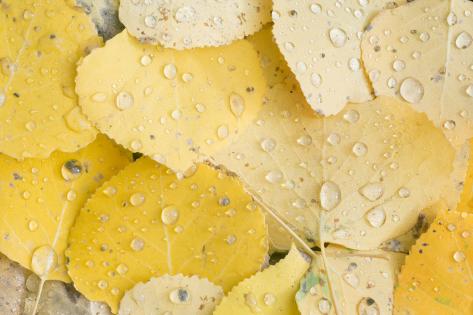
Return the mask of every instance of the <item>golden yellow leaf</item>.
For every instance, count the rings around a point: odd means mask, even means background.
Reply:
[[[268,25],[258,32],[247,38],[257,52],[260,62],[260,66],[263,70],[263,73],[269,87],[272,87],[277,84],[289,81],[295,81],[293,76],[283,57],[275,44],[272,32],[272,26]]]
[[[473,11],[473,2],[465,0],[422,0],[409,3],[396,9],[384,11],[372,20],[362,42],[363,59],[377,95],[396,96],[410,102],[415,109],[424,113],[443,131],[454,146],[459,146],[473,136],[473,113],[471,106],[473,99],[473,62],[470,58],[473,54],[473,15],[464,13]]]
[[[4,0],[0,6],[0,37],[2,41],[0,47],[0,151],[17,159],[33,157],[40,158],[48,157],[54,150],[70,152],[80,149],[95,139],[96,131],[82,114],[77,106],[77,98],[74,92],[74,79],[76,72],[76,62],[90,50],[101,43],[93,25],[84,13],[67,5],[64,0],[50,0],[24,1]]]
[[[299,282],[310,265],[308,258],[303,256],[294,246],[286,257],[275,265],[268,268],[243,281],[233,288],[217,307],[213,315],[236,315],[253,314],[255,313],[265,315],[275,314],[287,315],[298,314],[297,306],[294,297],[298,289]]]
[[[202,161],[205,157],[231,142],[251,121],[257,114],[266,87],[257,56],[251,44],[243,40],[224,47],[216,48],[203,48],[190,51],[179,51],[141,44],[124,31],[108,42],[104,48],[98,49],[86,58],[78,68],[77,89],[84,112],[99,129],[130,150],[143,153],[177,171],[183,172],[195,162]]]
[[[392,314],[393,304],[393,295],[395,280],[405,255],[401,254],[396,254],[380,251],[358,252],[332,246],[325,250],[326,254],[325,265],[324,260],[320,254],[313,261],[310,269],[301,281],[300,288],[296,295],[297,306],[302,315],[317,315],[330,314],[347,315],[358,314],[363,315],[372,314],[385,315]],[[330,292],[333,292],[333,298]]]
[[[422,235],[407,257],[399,278],[399,284],[395,292],[395,314],[414,315],[469,315],[473,313],[473,213],[452,211],[439,215],[428,231]]]
[[[0,201],[2,208],[0,215],[0,251],[23,266],[38,273],[33,264],[35,254],[42,252],[46,248],[54,251],[58,263],[47,274],[37,274],[44,278],[65,281],[69,281],[66,269],[64,251],[67,245],[68,232],[78,212],[92,192],[103,182],[129,162],[129,155],[103,136],[99,136],[96,141],[80,151],[73,153],[54,152],[48,160],[28,159],[20,162],[4,155],[0,155]]]
[[[275,0],[273,17],[276,42],[300,84],[305,97],[314,110],[324,115],[333,115],[341,111],[347,102],[363,102],[372,99],[370,87],[360,60],[361,56],[360,42],[363,31],[370,20],[376,13],[385,8],[397,4],[391,0],[373,1],[348,0],[341,3],[331,0],[320,0],[315,2],[307,0],[297,1]],[[396,3],[402,3],[406,0],[401,0]]]
[[[415,224],[419,212],[440,199],[450,182],[454,152],[441,132],[434,127],[423,114],[416,113],[408,105],[393,98],[380,98],[364,104],[350,104],[338,115],[326,118],[319,118],[307,107],[299,91],[280,84],[269,90],[263,109],[253,124],[229,147],[214,155],[214,163],[223,165],[240,176],[248,191],[252,192],[266,207],[276,213],[304,238],[310,242],[332,242],[356,249],[374,249],[382,242],[404,233]],[[275,235],[282,234],[274,227],[269,234]]]
[[[171,274],[198,275],[206,278],[227,290],[237,283],[260,269],[267,253],[267,229],[262,211],[249,195],[245,194],[239,182],[235,179],[204,165],[199,166],[194,174],[181,180],[170,170],[147,158],[142,158],[128,167],[98,190],[96,194],[87,202],[71,231],[67,255],[70,261],[69,273],[79,291],[92,300],[106,301],[115,313],[122,294],[137,283],[167,273]]]
[[[218,1],[196,0],[175,0],[171,1],[159,0],[150,2],[137,0],[120,0],[120,19],[125,25],[128,31],[142,42],[157,43],[165,47],[179,50],[198,47],[227,45],[233,41],[254,33],[261,29],[263,25],[271,21],[270,13],[272,5],[271,0],[236,0]]]
[[[151,278],[151,280],[145,283],[138,283],[133,288],[126,292],[120,303],[119,315],[148,315],[157,313],[179,315],[211,315],[215,307],[221,300],[224,294],[222,288],[205,279],[200,278],[196,276],[188,277],[180,275],[164,275],[158,278]]]

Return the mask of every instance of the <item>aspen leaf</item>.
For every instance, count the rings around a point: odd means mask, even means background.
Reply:
[[[39,0],[34,2],[6,0],[0,5],[0,35],[2,42],[0,49],[0,151],[17,159],[33,157],[38,158],[48,157],[54,149],[69,152],[75,151],[87,145],[95,139],[96,131],[82,114],[77,106],[77,98],[74,92],[74,79],[76,71],[76,62],[92,48],[101,44],[93,25],[84,13],[69,6],[62,0]]]
[[[439,215],[428,231],[422,235],[407,257],[399,277],[399,284],[395,292],[395,314],[421,315],[425,314],[438,315],[465,315],[473,313],[473,277],[472,273],[473,261],[473,214],[465,212],[452,211]]]
[[[98,32],[100,36],[102,36],[106,40],[110,39],[122,31],[124,27],[121,23],[118,18],[118,14],[119,0],[68,0],[73,2],[75,5],[83,9],[90,18],[95,25]]]
[[[71,232],[67,255],[70,261],[69,273],[79,291],[92,300],[104,301],[111,306],[113,312],[117,311],[119,301],[123,294],[137,283],[165,274],[199,275],[228,290],[237,283],[260,269],[267,253],[267,229],[262,211],[249,195],[245,194],[239,182],[235,179],[204,165],[199,166],[192,175],[179,181],[172,171],[147,158],[142,158],[128,167],[98,190],[81,211]]]
[[[257,313],[266,315],[273,314],[298,314],[297,307],[294,297],[297,291],[299,281],[310,266],[310,262],[293,246],[287,256],[276,264],[262,271],[243,281],[233,288],[217,307],[213,315],[240,315]]]
[[[176,171],[183,172],[195,163],[204,160],[206,155],[214,152],[227,144],[253,120],[259,110],[262,98],[266,87],[257,56],[250,43],[242,40],[225,47],[196,49],[191,51],[179,51],[141,44],[124,31],[106,43],[106,47],[96,50],[84,60],[78,69],[77,92],[84,112],[97,128],[128,149],[145,154]]]
[[[181,275],[165,275],[158,278],[151,278],[151,280],[145,283],[139,283],[126,292],[120,303],[119,315],[142,315],[155,314],[156,312],[164,314],[183,315],[191,314],[196,315],[211,315],[215,307],[221,300],[224,294],[222,288],[212,283],[206,279],[202,279],[196,276],[188,277]]]
[[[320,0],[316,2],[307,0],[297,1],[274,0],[274,11],[273,15],[274,25],[273,33],[280,49],[299,82],[306,99],[313,109],[324,115],[333,115],[341,111],[347,102],[363,102],[371,99],[371,93],[369,84],[362,66],[360,45],[362,33],[372,17],[381,10],[390,6],[397,5],[396,2],[384,0],[380,1],[367,1],[349,0],[342,3],[330,0]],[[402,0],[397,3],[406,2]]]
[[[421,210],[437,201],[450,182],[454,152],[441,132],[435,128],[424,115],[414,112],[409,105],[392,98],[379,98],[370,102],[356,105],[350,104],[338,115],[326,118],[317,117],[306,105],[298,89],[289,90],[286,85],[277,85],[268,92],[263,109],[253,124],[231,146],[214,155],[213,163],[224,165],[239,176],[246,185],[246,189],[255,195],[259,201],[274,212],[309,242],[331,242],[355,249],[376,249],[380,243],[406,232],[414,225]],[[272,235],[280,235],[278,228],[271,228]]]
[[[35,299],[40,286],[40,279],[34,274],[23,268],[2,255],[0,255],[0,313],[3,315],[19,315],[32,314],[35,303]],[[101,315],[111,315],[109,309],[103,303],[92,302],[88,301],[76,291],[71,284],[67,284],[57,281],[47,281],[42,290],[42,297],[37,308],[37,315],[62,314]]]
[[[120,5],[120,19],[131,34],[143,42],[158,44],[167,48],[181,49],[209,46],[220,46],[229,44],[233,41],[254,33],[261,29],[263,25],[271,21],[271,0],[229,0],[225,1],[213,0],[175,0],[171,1],[161,0],[152,1],[130,0],[121,0]]]
[[[0,251],[24,267],[33,271],[46,280],[53,280],[70,281],[66,269],[64,251],[67,245],[68,232],[78,212],[91,193],[103,182],[129,162],[129,155],[104,136],[99,136],[96,141],[85,148],[74,153],[67,153],[55,152],[47,160],[29,159],[20,162],[4,155],[0,155],[0,203],[2,207],[0,214]],[[41,259],[50,256],[52,264],[46,271]]]
[[[310,269],[301,281],[299,290],[296,295],[296,299],[299,310],[302,315],[337,314],[342,315],[361,314],[376,314],[383,315],[392,314],[393,306],[393,289],[396,277],[404,256],[400,254],[394,254],[380,251],[364,252],[355,252],[335,247],[327,247],[325,263],[320,254],[313,261]],[[329,292],[334,292],[335,302]]]
[[[473,12],[473,2],[465,0],[422,0],[411,2],[398,8],[382,12],[372,20],[362,42],[363,60],[371,79],[376,95],[396,96],[412,104],[415,109],[426,114],[443,131],[454,146],[459,146],[473,136],[473,112],[471,108],[473,101],[473,61],[471,57],[473,53],[473,16],[467,12]]]

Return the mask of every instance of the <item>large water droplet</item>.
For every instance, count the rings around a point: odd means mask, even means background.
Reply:
[[[362,298],[358,304],[357,309],[358,315],[379,315],[380,313],[378,305],[375,300],[369,297],[364,297],[366,298]]]
[[[32,269],[38,276],[43,277],[47,275],[51,270],[57,266],[57,255],[53,248],[47,245],[35,249],[32,255],[31,264]]]
[[[179,211],[176,207],[172,206],[166,206],[162,211],[161,215],[161,219],[164,224],[168,225],[176,223],[179,217]]]
[[[130,246],[133,251],[139,251],[143,250],[145,244],[143,240],[139,238],[135,238],[131,241]]]
[[[119,93],[116,98],[116,107],[121,110],[125,110],[130,108],[132,107],[134,103],[134,99],[132,95],[129,93],[125,91],[123,91]]]
[[[455,42],[456,47],[460,49],[464,49],[468,48],[471,44],[473,40],[472,36],[467,32],[465,31],[459,34],[456,39]]]
[[[374,227],[378,228],[382,226],[385,223],[386,219],[386,214],[383,208],[381,207],[376,207],[366,213],[365,217],[369,224]]]
[[[266,152],[270,152],[274,150],[276,146],[276,142],[274,139],[270,138],[264,138],[260,143],[261,148]]]
[[[329,314],[331,309],[331,303],[328,299],[324,298],[321,298],[318,302],[318,308],[321,314]]]
[[[360,194],[367,198],[368,200],[373,201],[378,200],[383,195],[384,191],[383,185],[380,183],[369,183],[365,185],[359,190]]]
[[[345,31],[339,28],[332,28],[329,32],[329,37],[333,45],[338,48],[342,47],[345,45],[347,38]]]
[[[187,288],[179,288],[172,290],[169,294],[169,300],[174,304],[189,304],[191,301],[191,295]]]
[[[80,177],[82,173],[82,165],[79,161],[75,160],[70,160],[63,164],[63,165],[61,169],[61,174],[63,178],[67,181],[72,181]]]
[[[326,210],[330,210],[334,208],[340,203],[341,199],[341,192],[339,186],[335,183],[331,181],[324,182],[320,190],[320,196],[319,194],[320,199],[321,207]]]
[[[424,88],[422,84],[417,80],[413,78],[409,77],[404,80],[401,84],[400,89],[400,94],[403,99],[410,103],[419,103],[422,99],[424,95]]]
[[[145,198],[144,194],[140,193],[135,193],[131,195],[130,200],[131,205],[135,206],[139,206],[143,204],[145,200]]]

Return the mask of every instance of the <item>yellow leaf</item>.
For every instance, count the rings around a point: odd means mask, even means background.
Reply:
[[[224,165],[239,176],[246,185],[246,189],[251,192],[268,208],[277,214],[309,242],[332,242],[356,249],[374,249],[382,242],[404,233],[414,225],[421,210],[436,202],[451,183],[450,178],[454,152],[441,132],[434,127],[423,114],[416,113],[406,104],[391,98],[379,98],[371,102],[356,105],[350,104],[338,115],[326,118],[317,118],[306,105],[299,91],[280,84],[269,90],[263,109],[253,124],[229,147],[214,155],[214,163]],[[270,234],[279,236],[278,228],[272,228]]]
[[[204,165],[199,166],[195,173],[179,181],[173,172],[146,157],[135,162],[99,189],[83,208],[73,228],[69,239],[70,247],[67,254],[70,260],[69,273],[79,291],[92,300],[106,301],[115,313],[119,301],[124,292],[140,281],[146,281],[153,276],[182,273],[186,275],[198,275],[206,278],[227,290],[237,283],[260,269],[267,252],[267,229],[262,211],[249,195],[245,194],[239,182],[235,179]]]
[[[0,151],[17,159],[33,157],[40,158],[48,157],[54,150],[69,152],[75,151],[87,145],[95,139],[96,131],[81,113],[77,105],[77,98],[74,92],[74,82],[76,62],[90,50],[101,43],[93,25],[85,14],[68,6],[64,0],[48,0],[24,1],[4,0],[0,7],[0,37],[3,41],[0,45],[0,135]]]
[[[459,201],[458,209],[462,209],[462,211],[473,212],[473,159],[470,158],[468,166],[467,174],[465,179],[463,188],[464,188],[460,198],[460,203]],[[468,142],[471,146],[470,157],[471,157],[473,150],[473,140],[468,141]]]
[[[125,25],[128,31],[142,42],[153,43],[169,48],[179,49],[179,50],[198,47],[227,45],[233,41],[254,33],[261,29],[263,25],[271,21],[270,13],[272,5],[271,0],[233,0],[221,1],[189,0],[157,1],[140,3],[135,0],[120,0],[120,19]]]
[[[47,160],[29,159],[20,162],[0,154],[0,202],[3,206],[0,215],[0,251],[26,268],[34,271],[40,276],[45,279],[69,281],[66,269],[64,252],[67,245],[68,232],[78,212],[92,192],[115,173],[129,163],[130,155],[103,136],[99,136],[96,141],[85,148],[75,153],[67,153],[55,152]],[[35,255],[44,251],[51,248],[58,263],[46,274],[41,274],[35,269],[34,262]]]
[[[286,257],[275,265],[270,267],[243,281],[233,288],[217,307],[213,315],[236,315],[253,314],[255,313],[265,315],[276,314],[287,315],[298,314],[297,306],[294,297],[297,291],[299,282],[310,265],[306,258],[293,246]]]
[[[108,42],[104,48],[98,49],[86,58],[78,68],[77,89],[84,112],[99,129],[130,150],[141,152],[177,171],[183,172],[195,162],[204,160],[206,155],[213,153],[232,141],[238,133],[247,126],[259,111],[262,97],[266,87],[259,65],[258,58],[251,45],[245,41],[238,41],[229,46],[218,48],[205,48],[188,51],[179,51],[141,44],[124,31]]]
[[[215,307],[221,300],[224,294],[222,288],[212,283],[206,279],[202,279],[196,276],[187,277],[180,274],[175,276],[165,275],[158,278],[151,278],[151,280],[145,283],[139,283],[126,292],[120,303],[119,315],[148,315],[156,313],[158,311],[163,314],[169,313],[175,315],[211,315]]]
[[[272,28],[270,24],[262,30],[249,37],[248,40],[257,52],[260,62],[260,66],[263,70],[263,73],[269,87],[273,87],[274,85],[292,80],[291,83],[294,81],[293,76],[283,57],[275,44],[272,32]]]
[[[326,268],[321,256],[313,260],[311,268],[301,281],[300,288],[296,296],[297,305],[302,315],[336,314],[342,315],[361,314],[359,315],[374,314],[385,315],[392,314],[393,305],[393,287],[404,256],[403,254],[395,254],[381,251],[361,252],[354,252],[344,249],[330,246],[326,251]],[[332,289],[337,300],[333,301],[330,293]]]
[[[383,12],[373,19],[364,36],[362,44],[363,60],[368,72],[372,74],[370,77],[377,95],[396,96],[410,102],[415,109],[424,113],[443,131],[454,146],[459,146],[473,136],[473,113],[471,106],[473,99],[473,79],[471,75],[473,65],[471,58],[473,54],[473,16],[463,13],[473,11],[473,2],[465,0],[422,0],[408,3],[404,6]]]
[[[451,211],[440,215],[431,226],[428,232],[422,235],[408,257],[399,277],[399,284],[395,292],[395,314],[424,315],[463,315],[473,314],[473,213]]]
[[[360,60],[361,56],[360,42],[362,33],[372,16],[384,8],[394,4],[391,0],[365,1],[352,0],[344,1],[341,5],[334,0],[303,1],[274,0],[274,36],[280,49],[299,82],[307,100],[314,110],[324,115],[336,114],[341,111],[347,102],[363,102],[372,99],[370,87]]]

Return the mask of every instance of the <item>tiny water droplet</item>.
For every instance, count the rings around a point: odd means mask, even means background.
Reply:
[[[466,260],[466,256],[464,252],[462,251],[455,251],[453,255],[453,259],[457,262],[462,262]]]
[[[70,160],[66,162],[65,162],[61,168],[61,174],[65,181],[72,181],[77,179],[78,178],[82,175],[82,169],[83,169],[82,165],[79,161],[75,160]]]
[[[109,197],[113,196],[117,193],[117,189],[116,188],[112,186],[109,186],[102,191],[105,195]]]
[[[312,137],[309,135],[303,135],[297,139],[297,143],[303,146],[307,146],[311,144],[312,144]]]
[[[30,231],[34,231],[37,230],[37,229],[39,225],[38,225],[37,221],[33,220],[30,220],[28,224],[28,228]]]
[[[338,48],[342,47],[345,45],[347,38],[345,31],[339,28],[332,28],[329,32],[329,37],[333,45]]]
[[[403,99],[410,103],[419,103],[422,99],[424,95],[424,88],[422,84],[417,80],[413,78],[409,77],[404,80],[401,84],[400,89],[400,94]]]
[[[172,206],[167,206],[162,210],[161,217],[162,222],[167,225],[175,224],[177,221],[179,217],[179,211],[176,207]]]
[[[357,306],[357,309],[358,315],[379,315],[380,313],[378,305],[375,300],[369,297],[366,297],[361,299]]]
[[[366,198],[371,201],[375,201],[379,199],[383,195],[384,191],[384,186],[380,183],[369,183],[365,185],[359,190],[359,191],[361,195],[362,195]]]
[[[187,288],[178,288],[173,290],[172,290],[169,295],[169,300],[174,304],[189,304],[191,301],[191,295]]]
[[[337,206],[340,203],[341,199],[341,192],[339,186],[335,183],[331,181],[328,181],[322,184],[320,191],[320,196],[319,194],[321,206],[324,210],[331,210]]]
[[[145,198],[144,194],[140,193],[133,193],[135,194],[131,195],[130,200],[131,205],[135,206],[139,206],[143,204],[145,202]]]
[[[274,294],[270,293],[265,293],[263,297],[264,304],[268,306],[269,306],[273,305],[276,301],[276,296]]]
[[[129,269],[127,265],[123,264],[119,264],[116,268],[117,273],[121,275],[125,275],[128,271]]]
[[[140,62],[142,66],[147,66],[151,64],[152,60],[151,56],[147,55],[143,55],[140,59]]]
[[[466,31],[462,31],[457,37],[455,41],[455,43],[456,47],[460,49],[464,49],[468,48],[471,44],[473,40],[472,36],[467,32]]]
[[[366,213],[365,217],[369,224],[374,227],[378,228],[382,226],[385,223],[386,219],[386,214],[383,208],[381,207],[376,207]]]
[[[146,16],[144,20],[144,23],[147,27],[152,28],[156,27],[157,20],[156,17],[149,15],[151,16]]]
[[[276,142],[274,139],[270,138],[264,138],[260,143],[261,148],[266,152],[270,152],[274,150],[276,146]]]
[[[116,107],[121,110],[125,110],[131,108],[134,104],[134,98],[130,93],[123,91],[119,93],[116,98]]]
[[[230,107],[231,111],[237,118],[241,117],[241,116],[245,110],[245,103],[244,99],[240,95],[236,93],[232,93],[229,98],[230,100]]]
[[[343,278],[345,282],[354,288],[357,288],[359,284],[360,281],[357,275],[351,272],[348,272],[343,274]]]
[[[267,181],[270,183],[276,183],[280,182],[283,178],[283,174],[281,171],[277,170],[271,170],[273,171],[269,171],[265,176],[266,181]]]
[[[321,298],[318,302],[318,308],[321,314],[329,314],[331,309],[331,303],[328,299],[324,298]]]
[[[358,142],[353,145],[352,150],[353,154],[358,157],[364,156],[367,152],[368,150],[367,145],[361,142]]]
[[[360,115],[358,111],[354,110],[348,110],[343,116],[344,120],[350,123],[355,123],[359,121]]]
[[[145,244],[143,240],[139,238],[135,238],[131,241],[130,246],[133,251],[139,251],[143,250]]]
[[[171,80],[175,79],[177,73],[177,69],[175,65],[173,64],[166,64],[164,67],[163,72],[164,76],[168,79]]]

